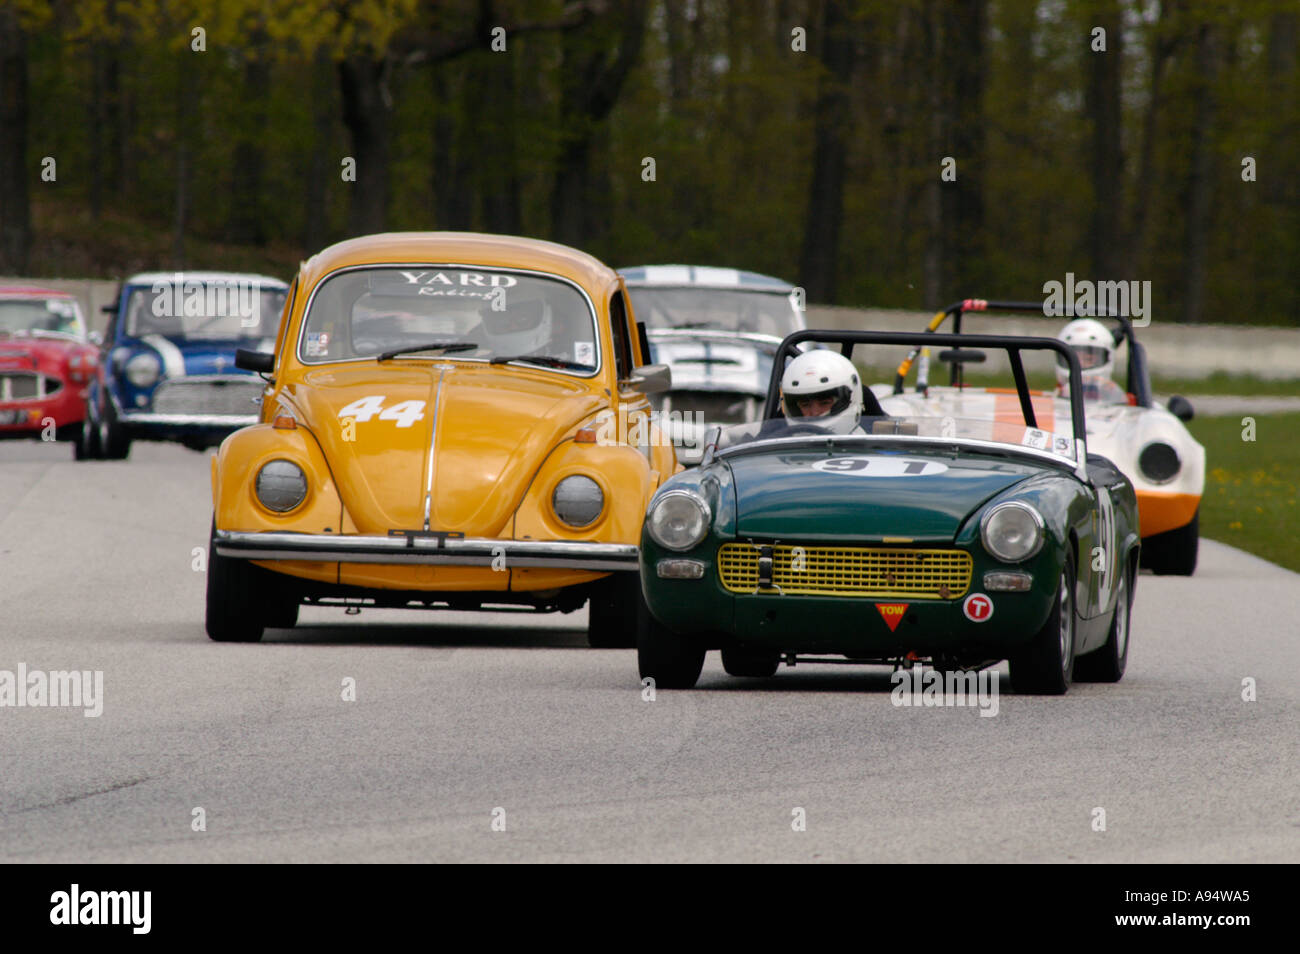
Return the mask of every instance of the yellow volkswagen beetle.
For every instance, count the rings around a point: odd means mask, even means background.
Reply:
[[[305,261],[290,288],[274,354],[240,351],[236,364],[266,377],[259,423],[230,434],[212,459],[213,521],[207,582],[206,629],[214,641],[258,641],[266,628],[293,627],[300,605],[478,609],[502,605],[568,613],[590,601],[589,640],[595,646],[633,645],[639,604],[638,545],[646,505],[658,486],[678,469],[670,441],[656,428],[646,395],[669,387],[667,368],[645,364],[649,353],[618,274],[587,254],[546,241],[466,233],[394,233],[347,240]]]

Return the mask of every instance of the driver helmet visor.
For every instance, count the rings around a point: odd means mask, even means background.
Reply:
[[[848,385],[823,391],[805,394],[791,395],[784,395],[784,407],[787,418],[800,418],[816,416],[827,416],[837,414],[846,409],[850,402],[851,393]],[[827,402],[831,403],[827,409]]]
[[[1081,370],[1085,371],[1100,367],[1110,360],[1110,350],[1104,347],[1085,345],[1072,346],[1079,359]],[[1069,366],[1065,356],[1058,353],[1056,359],[1058,367],[1067,370]]]

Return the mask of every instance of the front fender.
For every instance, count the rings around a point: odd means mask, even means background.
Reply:
[[[307,428],[278,429],[268,424],[256,424],[238,430],[225,439],[212,459],[213,506],[216,528],[224,530],[247,531],[292,531],[308,533],[340,533],[343,525],[343,509],[340,495],[319,444]],[[288,513],[278,514],[263,507],[256,499],[254,481],[261,466],[274,459],[286,459],[298,465],[306,475],[308,487],[307,497],[298,507]]]

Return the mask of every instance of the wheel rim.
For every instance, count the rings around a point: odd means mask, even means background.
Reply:
[[[1063,673],[1068,667],[1072,645],[1073,613],[1070,590],[1067,580],[1063,577],[1060,584],[1059,599],[1061,609],[1060,616],[1059,648],[1061,669]]]
[[[1123,659],[1127,650],[1128,626],[1127,587],[1126,579],[1122,578],[1118,592],[1115,613],[1115,637],[1117,658]]]

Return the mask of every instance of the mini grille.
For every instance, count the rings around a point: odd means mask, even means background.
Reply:
[[[155,392],[152,411],[161,414],[229,415],[242,416],[255,415],[264,385],[258,378],[232,377],[227,381],[196,381],[176,380],[163,382]]]
[[[783,545],[770,547],[730,542],[718,550],[718,575],[725,590],[749,594],[758,590],[760,553],[770,549],[772,560],[772,586],[760,592],[790,595],[830,595],[847,597],[956,599],[966,595],[972,575],[972,558],[963,550],[832,547]]]

